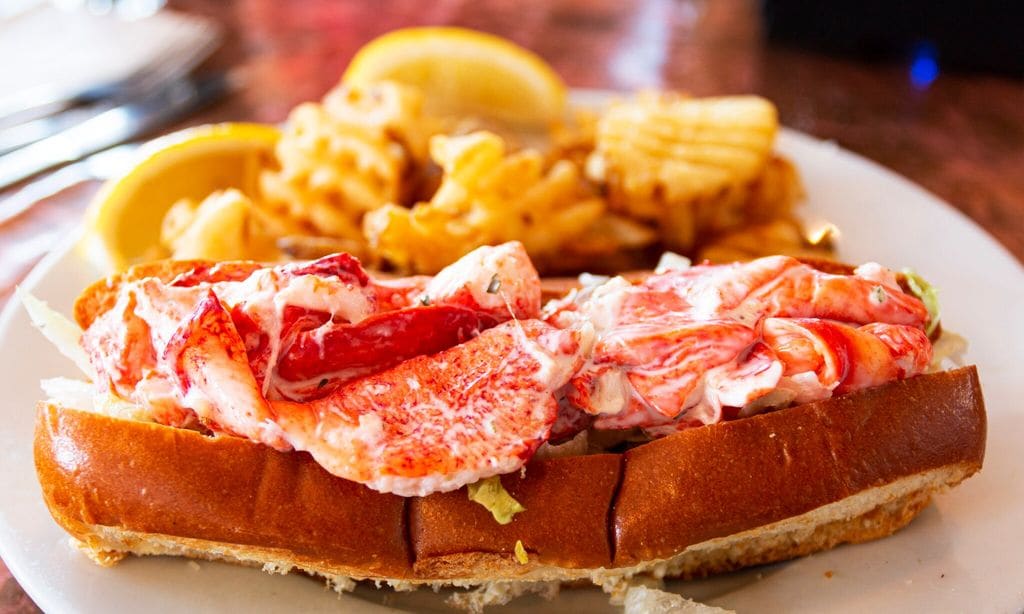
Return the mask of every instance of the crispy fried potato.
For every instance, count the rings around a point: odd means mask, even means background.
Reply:
[[[588,158],[592,153],[595,147],[597,124],[600,116],[596,111],[589,109],[572,109],[569,117],[551,128],[549,149],[547,153],[547,159],[550,164],[563,159],[570,160],[581,168],[585,167]]]
[[[273,233],[268,228],[268,224],[250,199],[238,190],[231,189],[211,194],[199,204],[186,198],[174,204],[164,219],[161,231],[161,242],[168,256],[178,259],[231,260],[249,260],[272,261],[280,259],[283,255],[277,247]]]
[[[776,154],[771,157],[762,171],[748,187],[748,195],[744,204],[743,221],[749,223],[775,219],[790,216],[796,206],[806,195],[796,167],[788,159]]]
[[[431,156],[443,170],[442,182],[429,202],[422,202],[409,209],[389,205],[368,213],[364,221],[364,231],[372,248],[395,267],[405,271],[432,273],[478,246],[513,240],[521,240],[532,256],[543,257],[574,241],[600,217],[605,207],[604,202],[586,189],[576,165],[563,159],[546,170],[540,153],[527,149],[507,155],[505,142],[492,132],[479,132],[455,137],[436,136],[430,141]]]
[[[261,172],[259,193],[251,200],[233,192],[214,194],[201,203],[179,202],[165,218],[160,254],[209,258],[308,259],[339,251],[351,252],[370,266],[384,265],[399,272],[434,273],[480,245],[522,240],[538,269],[547,274],[583,271],[612,272],[649,266],[662,249],[719,260],[754,257],[768,253],[828,254],[828,240],[814,246],[804,238],[791,212],[804,193],[793,164],[771,152],[778,125],[774,106],[757,96],[695,99],[673,94],[642,95],[599,112],[579,109],[545,134],[479,130],[483,124],[471,118],[441,119],[424,116],[420,91],[391,82],[354,87],[337,86],[319,102],[295,108],[275,152],[276,167]]]
[[[361,228],[362,215],[388,202],[403,202],[408,183],[407,179],[426,158],[427,139],[433,130],[431,121],[422,115],[422,95],[415,89],[386,81],[366,86],[339,86],[327,94],[322,103],[306,103],[293,110],[275,152],[280,169],[264,172],[260,178],[261,194],[267,209],[293,220],[305,228],[308,234],[346,239],[355,246],[364,244]]]
[[[613,213],[605,212],[587,230],[574,240],[563,245],[562,249],[535,257],[534,262],[539,271],[549,275],[578,273],[582,271],[601,274],[648,268],[656,254],[650,249],[657,240],[657,233],[651,228],[637,221]]]
[[[277,245],[287,259],[300,260],[311,260],[332,254],[342,252],[349,253],[358,257],[362,260],[364,265],[373,265],[372,256],[365,252],[365,245],[362,241],[358,242],[343,238],[329,237],[299,234],[288,234],[280,237],[277,241]]]
[[[752,96],[694,99],[664,94],[643,96],[634,101],[615,105],[603,115],[597,125],[595,149],[587,161],[587,176],[605,187],[612,210],[657,224],[665,245],[679,251],[690,251],[701,235],[737,226],[744,220],[743,206],[747,199],[746,186],[762,173],[770,156],[778,126],[776,109],[769,101]]]
[[[757,176],[750,182],[729,185],[712,195],[681,203],[664,211],[660,221],[661,235],[669,249],[688,252],[707,241],[708,237],[714,237],[731,230],[791,216],[795,206],[804,196],[803,188],[795,168],[790,162],[781,156],[773,155]]]
[[[832,249],[830,238],[827,234],[818,238],[818,243],[812,243],[804,236],[799,222],[790,218],[785,218],[748,226],[726,233],[711,240],[698,251],[698,258],[720,263],[754,259],[762,256],[779,254],[806,258],[831,259]]]

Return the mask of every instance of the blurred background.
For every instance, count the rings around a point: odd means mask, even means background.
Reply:
[[[358,1],[198,0],[5,0],[0,8],[0,144],[0,301],[54,243],[76,226],[101,177],[114,173],[125,162],[115,154],[94,161],[112,168],[77,167],[73,173],[55,169],[98,151],[198,123],[233,121],[282,122],[298,103],[319,99],[336,84],[353,54],[366,42],[392,29],[417,25],[458,25],[498,34],[539,53],[571,87],[630,91],[643,88],[676,89],[699,95],[755,93],[774,101],[784,125],[837,143],[912,179],[962,211],[1024,260],[1024,7],[1014,2],[945,3],[836,0],[818,3],[783,0],[558,0],[524,3],[517,0]],[[0,570],[0,613],[37,611],[4,568]],[[50,144],[45,161],[31,147],[44,139]]]

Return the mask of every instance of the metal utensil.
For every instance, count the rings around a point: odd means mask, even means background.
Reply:
[[[104,101],[98,103],[70,108],[47,116],[4,128],[0,128],[0,155],[2,155],[57,134],[115,107],[118,103],[111,101]]]
[[[48,175],[28,184],[8,197],[0,201],[0,226],[30,209],[37,203],[85,181],[110,179],[127,171],[135,161],[140,147],[139,143],[127,143],[91,155],[77,162],[68,165]]]
[[[172,11],[160,11],[163,0],[80,0],[69,2],[45,2],[37,0],[0,2],[0,49],[6,59],[0,72],[8,80],[0,90],[0,129],[48,117],[67,110],[103,102],[120,104],[153,91],[172,81],[184,79],[219,46],[223,29],[211,19]],[[37,44],[43,49],[30,57],[19,57],[18,52]],[[72,56],[62,61],[64,54]]]
[[[176,81],[144,97],[111,109],[71,127],[62,132],[31,144],[0,157],[0,189],[54,167],[77,160],[96,152],[141,136],[173,121],[209,103],[224,93],[229,85],[226,75],[218,75],[197,81],[185,80]]]

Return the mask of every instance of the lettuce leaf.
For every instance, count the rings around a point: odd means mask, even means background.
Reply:
[[[959,367],[965,364],[964,355],[968,348],[968,343],[965,338],[944,327],[941,335],[933,344],[933,356],[928,371],[935,372],[945,370],[947,363],[953,367]]]
[[[940,321],[940,308],[938,298],[938,290],[910,268],[902,271],[905,276],[912,293],[920,299],[924,304],[929,314],[929,320],[926,332],[929,336],[933,333]]]
[[[32,323],[63,355],[72,360],[79,369],[91,379],[95,380],[92,369],[85,351],[80,344],[82,332],[78,325],[60,313],[49,307],[47,303],[37,298],[19,286],[15,290],[16,297],[23,303]]]
[[[515,546],[514,551],[515,557],[518,562],[523,565],[527,564],[529,561],[528,555],[523,545],[521,540],[517,540]]]
[[[499,524],[508,524],[517,513],[525,511],[525,508],[504,489],[499,476],[493,476],[468,485],[468,493],[469,499],[485,507]]]

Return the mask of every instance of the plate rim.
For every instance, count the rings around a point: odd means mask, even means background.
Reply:
[[[996,250],[1015,272],[1020,282],[1024,284],[1024,264],[1001,243],[976,222],[957,208],[922,186],[868,158],[842,147],[834,141],[824,140],[793,129],[783,128],[776,146],[781,149],[784,141],[791,140],[802,145],[833,150],[846,159],[842,163],[855,162],[872,173],[914,192],[931,206],[938,205],[953,213],[959,227],[968,228]],[[84,254],[75,250],[81,244],[82,226],[78,225],[77,230],[64,239],[38,263],[18,285],[30,291],[39,286],[66,257],[85,258]],[[10,548],[6,540],[0,538],[0,554],[11,573],[26,593],[41,607],[47,610],[64,605],[64,601],[35,590],[39,585],[31,578],[32,570],[17,555],[13,561],[9,559]],[[17,311],[21,308],[17,296],[12,295],[0,313],[0,341],[9,336]],[[8,517],[4,512],[0,517],[3,533],[15,528],[8,526]]]

